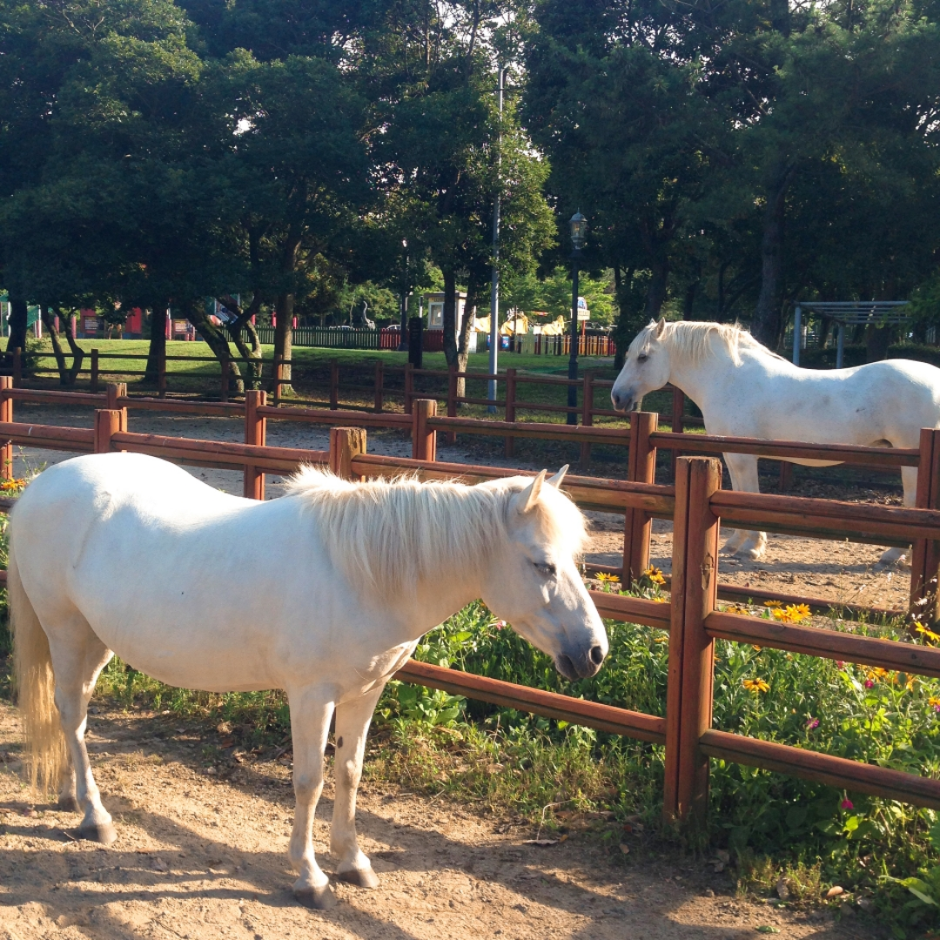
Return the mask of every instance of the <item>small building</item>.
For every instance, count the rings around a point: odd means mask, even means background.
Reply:
[[[430,331],[443,331],[444,325],[443,318],[444,298],[444,292],[432,292],[424,295],[424,301],[427,306],[427,316],[426,329]],[[464,316],[466,315],[466,292],[457,292],[456,299],[456,320],[455,327],[457,336],[459,337]],[[476,332],[471,328],[468,341],[468,352],[476,352],[477,348]]]

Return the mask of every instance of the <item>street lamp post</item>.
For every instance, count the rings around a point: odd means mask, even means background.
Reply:
[[[407,311],[408,305],[409,273],[409,264],[408,243],[407,239],[403,239],[402,244],[404,251],[404,264],[402,286],[400,297],[400,338],[399,351],[407,351],[409,347],[408,344],[408,315]]]
[[[577,425],[577,386],[573,383],[578,377],[578,345],[579,341],[578,330],[579,274],[580,253],[585,241],[587,221],[579,211],[568,221],[573,248],[572,257],[572,318],[570,338],[571,340],[568,373],[568,378],[573,381],[568,387],[568,404],[567,425]]]

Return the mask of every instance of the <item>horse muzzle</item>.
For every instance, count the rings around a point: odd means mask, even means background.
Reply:
[[[576,654],[566,652],[558,655],[555,659],[556,670],[567,679],[571,681],[594,676],[600,669],[606,656],[606,650],[599,644],[594,644],[584,652]]]
[[[635,392],[631,389],[620,391],[616,389],[612,389],[611,394],[611,398],[614,409],[619,412],[624,413],[637,410],[641,401],[636,397]]]

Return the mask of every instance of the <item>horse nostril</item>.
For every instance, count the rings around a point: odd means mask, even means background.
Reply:
[[[590,651],[590,657],[593,663],[599,666],[603,661],[605,655],[600,645],[594,645]]]

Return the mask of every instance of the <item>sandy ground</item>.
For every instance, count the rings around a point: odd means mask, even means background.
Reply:
[[[769,534],[767,553],[758,563],[722,556],[719,560],[720,582],[790,594],[798,594],[865,606],[903,608],[908,603],[909,575],[906,569],[879,567],[881,547]],[[128,414],[130,431],[217,440],[243,441],[243,421],[221,418],[199,418],[132,411]],[[622,517],[590,512],[593,535],[586,561],[619,566],[622,561]],[[271,445],[326,450],[329,445],[328,427],[281,421],[268,421],[268,441]],[[62,408],[16,403],[16,421],[92,427],[91,408]],[[474,438],[459,439],[456,445],[447,446],[440,435],[437,456],[441,461],[541,469],[519,458],[511,461],[493,456],[491,448],[483,458]],[[410,443],[403,434],[372,429],[368,433],[368,452],[394,456],[411,457]],[[671,523],[656,520],[650,555],[654,565],[669,573],[671,565]],[[14,463],[17,476],[71,456],[67,453],[19,448]],[[186,469],[205,482],[240,496],[243,480],[239,472],[190,467]],[[899,501],[864,489],[843,488],[835,492],[798,486],[792,495],[825,495],[843,499]],[[283,477],[269,474],[266,478],[266,494],[270,499],[283,493]]]
[[[292,813],[289,760],[269,760],[234,747],[209,772],[200,747],[221,742],[217,731],[153,713],[99,711],[90,716],[88,741],[98,783],[119,831],[118,841],[108,848],[73,839],[79,817],[33,800],[19,778],[18,721],[13,708],[0,702],[0,940],[179,938],[185,940],[313,938],[317,940],[432,940],[499,937],[508,940],[729,940],[773,933],[783,938],[829,940],[883,937],[866,914],[848,906],[842,911],[784,909],[734,897],[733,871],[716,872],[709,862],[664,854],[637,831],[617,836],[630,852],[603,847],[597,828],[617,824],[573,819],[568,840],[544,849],[524,843],[536,834],[528,828],[439,799],[363,784],[358,819],[362,844],[382,882],[373,892],[336,884],[340,905],[328,913],[310,911],[294,902],[286,853]],[[327,849],[332,787],[327,783],[314,837],[324,871],[333,869]]]

